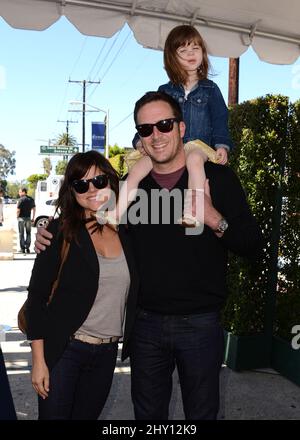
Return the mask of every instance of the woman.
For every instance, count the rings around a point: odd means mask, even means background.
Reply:
[[[27,314],[28,337],[31,341],[32,353],[32,384],[39,397],[39,419],[98,419],[106,400],[111,386],[115,366],[119,340],[122,336],[122,331],[126,301],[128,319],[126,319],[123,359],[126,355],[126,341],[131,329],[136,300],[137,278],[126,230],[120,229],[119,233],[105,225],[98,224],[95,217],[97,211],[106,200],[109,188],[117,197],[118,193],[118,177],[109,162],[101,155],[94,151],[74,155],[68,164],[58,200],[59,218],[50,223],[48,229],[53,235],[52,244],[47,250],[37,256],[33,269],[29,287]],[[65,242],[70,243],[68,254],[62,267],[57,288],[50,303],[47,305],[53,282],[57,276],[61,262],[61,248]]]

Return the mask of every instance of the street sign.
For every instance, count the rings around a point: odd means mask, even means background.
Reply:
[[[71,146],[57,145],[53,145],[47,146],[49,145],[42,145],[44,146],[40,146],[40,154],[45,154],[50,155],[48,154],[59,155],[70,155],[75,154],[79,152],[79,147]]]

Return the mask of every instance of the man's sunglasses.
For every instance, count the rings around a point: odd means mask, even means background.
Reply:
[[[153,129],[155,125],[159,131],[163,133],[167,133],[173,130],[174,122],[180,122],[180,119],[176,118],[167,118],[169,119],[164,119],[159,121],[154,124],[144,124],[136,125],[136,127],[138,134],[142,137],[146,137],[150,136],[153,132]]]
[[[86,179],[74,180],[71,185],[76,192],[80,194],[86,193],[89,189],[89,185],[91,181],[96,189],[102,189],[107,186],[109,181],[109,177],[105,174],[100,174],[90,179]]]

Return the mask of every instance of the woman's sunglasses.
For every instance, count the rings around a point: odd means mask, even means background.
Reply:
[[[109,177],[105,174],[100,174],[90,179],[86,179],[74,180],[71,185],[76,192],[80,194],[86,193],[89,189],[89,185],[91,181],[94,186],[94,187],[98,189],[102,189],[106,187],[107,186],[109,181]]]
[[[176,118],[169,118],[167,119],[161,120],[157,122],[154,124],[144,124],[136,125],[136,127],[138,134],[142,137],[146,137],[150,136],[153,132],[153,129],[155,125],[159,131],[163,133],[167,133],[173,130],[174,121],[175,122],[180,122],[180,119]]]

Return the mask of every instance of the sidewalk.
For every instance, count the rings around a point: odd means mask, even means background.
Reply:
[[[37,399],[30,382],[30,374],[31,362],[30,347],[24,342],[24,338],[17,328],[16,315],[27,295],[26,290],[35,256],[31,254],[24,257],[18,255],[15,261],[1,261],[1,274],[5,274],[5,280],[0,277],[0,325],[4,326],[4,332],[0,331],[1,345],[5,360],[18,419],[23,420],[37,419]],[[224,366],[221,373],[221,402],[219,420],[300,420],[300,388],[273,370],[246,371],[237,373]],[[120,360],[120,350],[112,388],[109,398],[100,418],[104,420],[133,420],[134,418],[130,395],[130,366],[127,359],[123,364]],[[170,408],[170,420],[184,420],[178,378],[175,371],[172,398]]]

